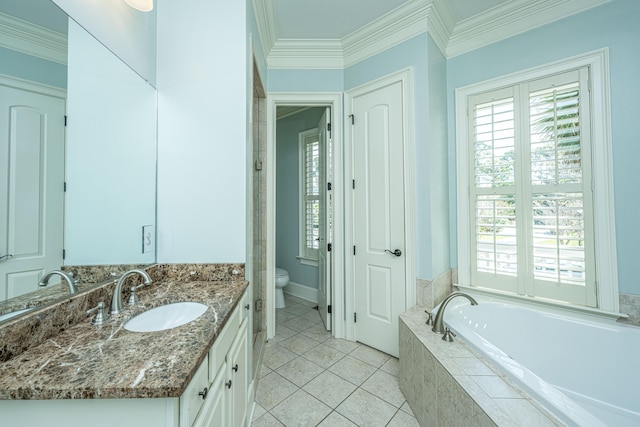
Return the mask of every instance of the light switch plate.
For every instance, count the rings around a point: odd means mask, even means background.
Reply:
[[[153,225],[147,225],[142,227],[142,253],[149,253],[154,252],[155,246],[155,231]]]

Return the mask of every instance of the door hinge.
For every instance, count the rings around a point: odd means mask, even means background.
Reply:
[[[67,184],[65,181],[63,184],[63,192],[66,192],[67,190]]]
[[[62,251],[62,259],[64,260],[66,257],[66,251],[64,248]]]
[[[354,114],[350,114],[348,117],[350,118],[351,122],[351,123],[353,126],[355,122],[355,118]]]
[[[356,255],[356,247],[354,244],[353,249],[353,255]]]
[[[332,244],[330,243],[328,243],[327,247],[327,251],[330,252],[332,251]]]
[[[332,314],[332,307],[333,306],[329,305],[328,304],[327,309],[328,314]]]
[[[331,132],[331,123],[327,123],[327,131],[330,132]]]
[[[354,312],[354,323],[358,322],[357,321],[357,313]]]
[[[68,116],[66,115],[64,115],[64,124],[65,128],[67,126]]]
[[[332,190],[332,184],[333,183],[329,182],[327,184],[327,190],[330,191]]]
[[[352,180],[352,189],[355,189],[355,180],[356,179]]]

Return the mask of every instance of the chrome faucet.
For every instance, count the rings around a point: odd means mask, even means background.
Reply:
[[[75,294],[78,290],[76,282],[73,278],[72,274],[68,273],[58,270],[54,270],[45,274],[41,279],[38,284],[38,286],[43,287],[47,286],[50,278],[55,275],[58,275],[66,281],[68,285],[70,294]]]
[[[452,299],[458,296],[461,296],[466,298],[470,301],[471,305],[478,305],[477,301],[472,297],[467,294],[460,292],[454,292],[445,298],[441,304],[436,314],[433,326],[432,331],[436,333],[443,334],[445,333],[444,322],[444,312],[447,305]]]
[[[110,310],[110,314],[116,314],[120,313],[123,309],[123,304],[122,291],[123,285],[126,279],[130,276],[135,274],[139,274],[144,280],[142,285],[149,285],[152,281],[148,273],[142,270],[138,269],[132,269],[123,274],[119,279],[116,284],[112,298]]]

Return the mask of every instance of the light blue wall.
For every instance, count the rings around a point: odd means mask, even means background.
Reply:
[[[637,102],[640,97],[640,26],[637,21],[640,16],[640,3],[636,0],[615,0],[604,5],[477,50],[450,59],[447,64],[447,88],[448,94],[451,226],[451,250],[452,265],[457,267],[456,242],[456,210],[454,89],[460,87],[602,48],[608,47],[610,55],[611,108],[616,231],[620,293],[640,294],[640,280],[635,268],[638,261],[638,243],[640,239],[640,229],[637,225],[637,218],[640,211],[640,194],[638,187],[637,163],[640,158],[640,147],[635,126],[638,120]]]
[[[297,259],[299,248],[299,184],[300,180],[299,161],[299,133],[316,127],[325,108],[313,108],[277,121],[276,132],[276,265],[287,270],[291,281],[296,283],[314,288],[318,288],[318,267],[304,265]]]
[[[411,67],[413,75],[413,133],[415,149],[415,192],[416,252],[415,256],[417,277],[431,279],[449,269],[448,200],[446,152],[446,132],[444,110],[446,103],[445,90],[445,61],[429,35],[425,33],[408,40],[381,53],[358,63],[346,69],[344,78],[346,91],[402,69]]]
[[[48,85],[63,88],[67,88],[67,67],[64,65],[21,53],[16,51],[0,47],[0,74],[3,74]]]

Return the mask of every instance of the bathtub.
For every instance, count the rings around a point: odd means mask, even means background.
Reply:
[[[464,341],[494,364],[568,426],[640,426],[640,328],[619,324],[614,321],[542,307],[533,308],[524,304],[506,302],[470,293],[480,304],[472,307],[464,297],[451,300],[445,311],[445,323]]]

